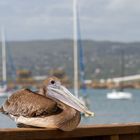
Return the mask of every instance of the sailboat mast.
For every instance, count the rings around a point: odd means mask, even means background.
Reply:
[[[2,46],[2,79],[4,83],[7,81],[6,70],[6,49],[5,36],[5,32],[3,27],[1,30]]]
[[[84,61],[83,48],[82,41],[80,24],[79,11],[78,6],[77,8],[77,27],[78,41],[78,45],[79,59],[78,58],[79,62],[80,66],[79,64],[80,68],[80,77],[82,89],[83,90],[87,89],[86,88],[84,81],[85,83],[85,68]]]
[[[122,80],[125,75],[125,60],[124,56],[125,58],[124,53],[124,49],[122,49],[121,52],[121,74]],[[121,91],[125,90],[123,89],[124,85],[123,81],[121,82],[120,83],[120,91]]]
[[[78,96],[78,49],[77,34],[77,1],[75,0],[73,0],[73,38],[74,36],[73,40],[73,44],[74,50],[73,48],[74,52],[74,93],[77,98]]]

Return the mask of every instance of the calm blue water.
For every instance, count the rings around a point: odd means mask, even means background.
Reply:
[[[96,116],[94,117],[88,118],[82,117],[81,124],[100,124],[119,123],[136,122],[140,122],[140,90],[135,90],[133,89],[129,90],[125,90],[130,92],[133,94],[133,98],[130,100],[110,100],[106,98],[106,93],[110,91],[108,90],[97,90],[93,89],[91,90],[87,90],[87,92],[86,94],[90,100],[90,109],[95,112]],[[9,118],[4,115],[0,114],[0,126],[1,128],[16,127],[15,123]],[[1,98],[0,101],[0,105],[4,102],[5,98]],[[81,94],[82,96],[82,93]]]

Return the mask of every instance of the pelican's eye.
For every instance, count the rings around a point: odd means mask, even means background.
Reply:
[[[55,84],[55,81],[53,80],[50,81],[51,84]]]

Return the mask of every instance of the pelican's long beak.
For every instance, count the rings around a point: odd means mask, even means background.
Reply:
[[[57,86],[59,85],[50,85],[49,84],[48,89],[47,95],[51,98],[53,98],[60,101],[69,106],[81,112],[86,114],[88,116],[94,116],[94,112],[89,111],[87,107],[77,98],[71,93],[68,89],[61,85]]]

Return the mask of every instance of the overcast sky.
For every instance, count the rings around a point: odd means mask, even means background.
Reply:
[[[73,25],[72,0],[0,0],[0,27],[4,26],[6,29],[6,36],[8,40],[21,40],[42,39],[67,38],[73,38]],[[128,42],[135,41],[140,41],[140,0],[78,0],[79,10],[80,16],[81,32],[82,38],[87,39],[101,40],[122,41]]]

